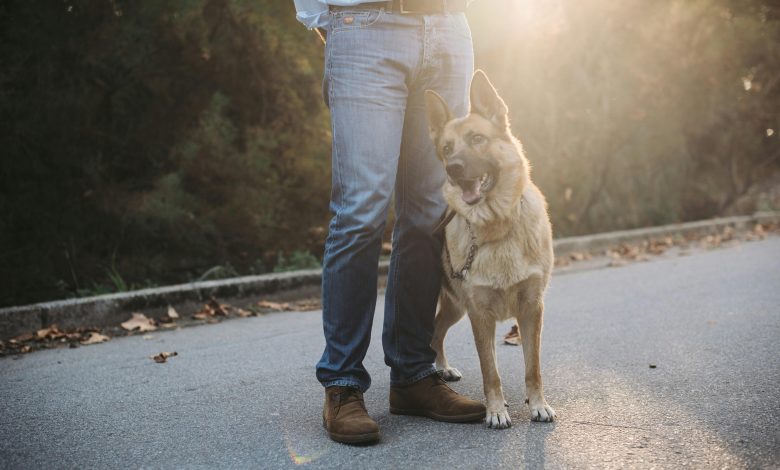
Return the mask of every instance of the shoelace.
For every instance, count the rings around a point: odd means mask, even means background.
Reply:
[[[339,409],[343,406],[350,403],[354,402],[358,402],[363,409],[366,410],[364,402],[362,398],[362,393],[356,389],[350,388],[346,390],[341,392],[337,394],[338,403],[337,408]]]
[[[449,388],[444,380],[437,373],[430,375],[430,376],[433,388],[434,387],[439,387],[444,386],[448,388]]]
[[[432,374],[431,376],[433,383],[433,387],[439,387],[443,386],[447,391],[446,393],[449,395],[458,395],[447,383],[444,379],[443,379],[437,374]]]

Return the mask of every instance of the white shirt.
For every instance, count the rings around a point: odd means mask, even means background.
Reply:
[[[317,27],[326,27],[328,23],[328,5],[341,6],[351,6],[363,3],[368,3],[387,0],[294,0],[297,13],[296,16],[298,20],[310,29]]]

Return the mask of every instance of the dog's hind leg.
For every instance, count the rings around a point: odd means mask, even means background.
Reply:
[[[541,333],[542,329],[544,305],[540,295],[532,300],[522,302],[521,312],[518,319],[521,335],[523,339],[522,344],[525,366],[525,380],[527,397],[532,421],[553,421],[555,417],[555,412],[547,403],[544,397],[540,366]]]
[[[496,324],[494,319],[488,315],[482,316],[469,314],[483,378],[483,383],[487,404],[486,425],[491,428],[502,429],[511,427],[511,420],[505,405],[505,401],[500,378],[497,368],[495,345],[495,336]]]
[[[450,366],[447,360],[445,352],[444,341],[449,328],[459,321],[463,316],[465,312],[457,307],[450,296],[443,290],[440,296],[438,311],[435,318],[434,327],[434,332],[431,345],[432,349],[436,352],[435,366],[441,377],[446,381],[456,381],[462,379],[462,374],[455,368]]]

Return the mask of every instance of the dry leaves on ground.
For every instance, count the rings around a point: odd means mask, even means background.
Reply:
[[[309,299],[300,301],[294,303],[295,310],[300,311],[312,311],[321,309],[321,301],[318,299]]]
[[[220,304],[213,296],[202,308],[199,312],[195,313],[192,317],[198,320],[208,320],[218,316],[225,317],[229,315],[229,311],[232,307],[226,304]]]
[[[572,252],[567,255],[558,257],[555,258],[555,267],[564,267],[569,265],[573,262],[583,261],[592,259],[592,255],[587,252]]]
[[[514,324],[511,329],[504,337],[504,343],[508,345],[512,345],[516,346],[521,344],[521,337],[518,325]]]
[[[624,266],[632,262],[649,260],[651,256],[659,256],[664,254],[672,248],[677,248],[680,256],[689,254],[688,248],[696,245],[705,249],[712,249],[737,244],[743,241],[751,241],[764,239],[770,233],[777,233],[780,229],[777,224],[755,224],[750,230],[739,230],[730,226],[726,226],[716,233],[703,234],[699,233],[690,233],[684,236],[680,235],[653,238],[633,243],[621,243],[605,251],[610,260],[607,266],[614,267]],[[582,252],[574,252],[556,257],[555,266],[559,268],[568,266],[574,263],[591,259],[593,254],[584,251]]]
[[[294,310],[290,303],[282,303],[265,300],[260,300],[257,304],[259,308],[266,309],[273,311],[290,311]]]
[[[37,330],[35,335],[35,339],[40,340],[55,340],[63,338],[67,336],[66,333],[62,332],[56,325],[51,325],[49,327]]]
[[[90,332],[87,339],[80,341],[80,344],[84,345],[88,345],[102,343],[107,341],[110,339],[108,336],[101,334],[97,332]]]
[[[172,306],[168,306],[167,315],[168,319],[175,320],[180,318],[180,317],[178,313]]]
[[[248,317],[256,315],[254,314],[256,313],[240,308],[235,308],[236,314],[238,316],[244,318]]]
[[[122,323],[121,322],[121,327],[128,331],[136,331],[142,332],[149,331],[153,331],[157,329],[154,320],[147,317],[141,313],[132,313],[132,317],[128,320]]]
[[[0,356],[4,356],[10,354],[27,353],[35,350],[55,348],[67,345],[72,348],[106,341],[110,337],[99,334],[99,330],[95,328],[81,328],[65,331],[61,330],[56,324],[31,333],[27,333],[17,336],[6,341],[0,341]],[[104,337],[107,339],[100,339]]]
[[[169,357],[177,356],[179,354],[175,351],[171,352],[160,352],[159,354],[149,357],[152,359],[157,363],[165,363]]]
[[[277,302],[266,300],[262,300],[257,303],[258,307],[267,312],[301,311],[299,312],[318,310],[321,308],[321,303],[319,299],[310,298],[312,299],[305,299],[292,302]]]

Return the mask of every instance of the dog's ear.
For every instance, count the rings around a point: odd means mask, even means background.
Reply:
[[[471,112],[482,116],[500,126],[504,127],[508,127],[508,109],[506,104],[501,98],[485,73],[481,70],[476,70],[472,79],[470,91],[470,96]]]
[[[446,123],[453,119],[448,106],[442,97],[432,90],[426,90],[425,95],[425,100],[429,129],[432,138],[435,140],[444,127]]]

